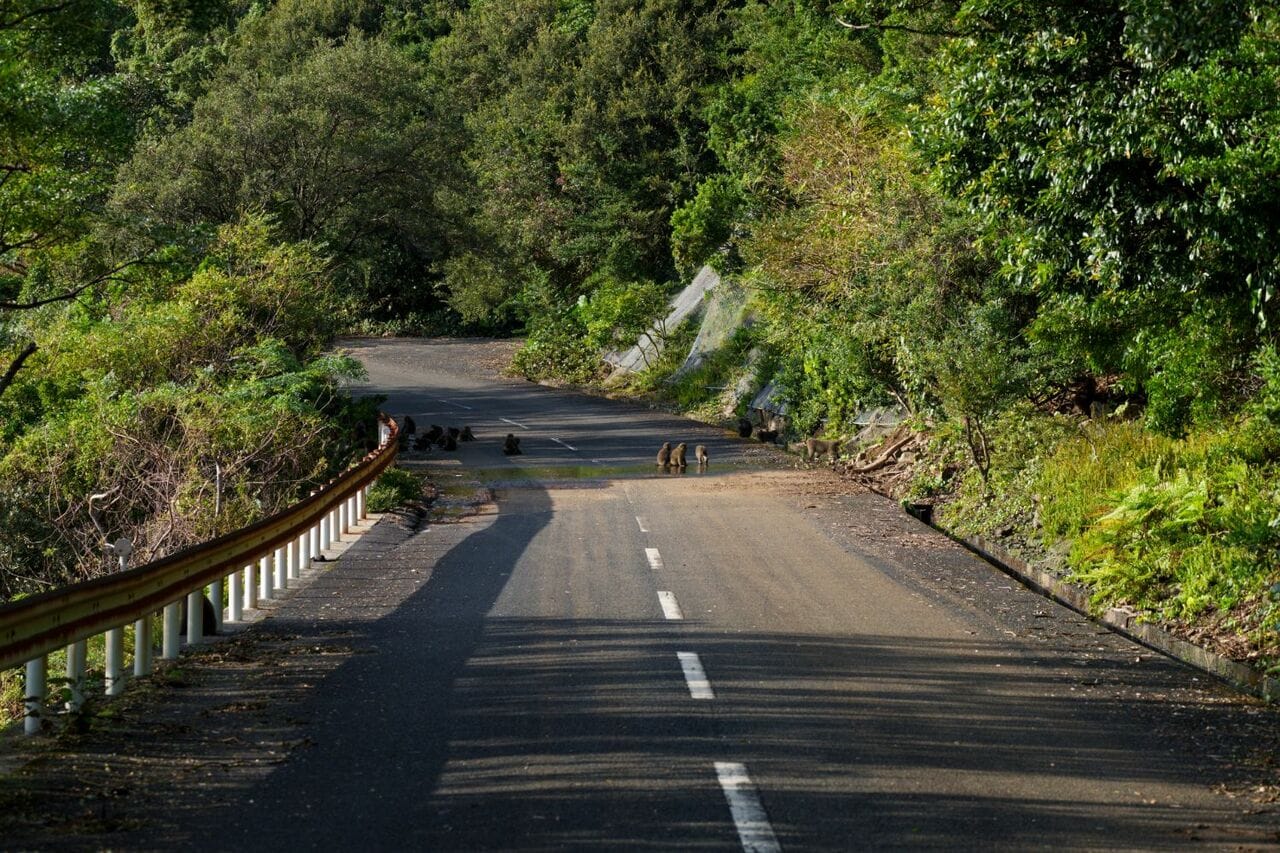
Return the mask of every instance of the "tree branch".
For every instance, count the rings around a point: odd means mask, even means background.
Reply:
[[[26,360],[37,351],[38,347],[35,342],[29,342],[18,355],[10,364],[4,375],[0,379],[0,395],[2,395],[7,388],[12,382]]]

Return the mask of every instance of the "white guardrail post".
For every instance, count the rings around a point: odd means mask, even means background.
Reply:
[[[84,705],[88,636],[103,634],[105,646],[104,687],[107,695],[118,695],[125,687],[125,625],[112,623],[109,612],[134,623],[133,674],[141,677],[153,672],[155,649],[152,626],[156,607],[162,607],[161,658],[177,660],[181,645],[181,606],[187,604],[186,634],[189,644],[203,641],[206,590],[213,604],[215,630],[225,621],[238,622],[262,601],[269,601],[312,566],[312,562],[366,519],[369,481],[394,461],[396,428],[384,414],[378,420],[379,449],[324,488],[337,487],[347,493],[312,506],[307,503],[326,490],[313,491],[308,501],[223,537],[131,571],[127,570],[133,543],[123,537],[105,547],[118,559],[121,577],[95,581],[92,586],[76,585],[1,606],[0,667],[25,666],[24,731],[30,735],[42,731],[48,710],[48,653],[61,648],[66,654],[66,711],[75,712]],[[239,565],[234,571],[214,571],[227,565]]]

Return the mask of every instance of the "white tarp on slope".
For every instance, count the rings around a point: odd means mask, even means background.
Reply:
[[[617,371],[636,372],[653,363],[660,351],[661,334],[659,329],[673,330],[700,306],[704,295],[719,284],[721,278],[711,267],[704,266],[690,284],[679,293],[671,303],[671,310],[660,326],[641,338],[637,344],[625,352],[610,352],[605,357],[605,361],[613,365]]]

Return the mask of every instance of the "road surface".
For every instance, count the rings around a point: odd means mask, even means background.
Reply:
[[[720,430],[629,405],[494,377],[475,342],[355,341],[349,345],[370,371],[359,392],[386,394],[386,411],[428,425],[470,425],[480,439],[457,451],[405,455],[404,465],[427,470],[442,492],[436,513],[425,525],[382,524],[306,587],[288,596],[259,627],[291,643],[276,677],[294,672],[287,714],[261,712],[254,738],[270,727],[285,747],[277,761],[250,771],[207,772],[192,798],[171,797],[168,822],[148,814],[121,830],[119,847],[178,846],[202,849],[644,850],[1055,849],[1259,849],[1278,846],[1280,819],[1250,760],[1255,747],[1274,745],[1276,713],[1027,591],[887,502]],[[663,440],[708,445],[712,462],[706,473],[661,474],[651,460]],[[498,446],[507,432],[521,436],[524,456],[505,457]],[[329,650],[334,661],[308,669],[305,658]]]

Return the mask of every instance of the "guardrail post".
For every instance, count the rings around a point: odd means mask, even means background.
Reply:
[[[191,592],[187,596],[187,616],[186,635],[188,644],[195,644],[203,642],[203,588]]]
[[[175,660],[179,657],[180,645],[180,602],[172,602],[164,606],[163,614],[162,645],[161,657],[167,660]]]
[[[357,493],[358,518],[363,520],[368,518],[367,503],[368,485],[362,487]]]
[[[229,575],[228,604],[228,620],[232,622],[240,622],[242,617],[243,595],[243,581],[242,570],[238,569]]]
[[[215,632],[220,632],[222,628],[224,610],[223,603],[223,579],[219,578],[212,581],[209,588],[209,592],[210,598],[213,604],[214,620],[214,626]]]
[[[299,541],[296,537],[286,543],[287,580],[292,580],[300,578],[299,567]]]
[[[277,591],[285,590],[287,584],[286,573],[287,569],[286,556],[286,549],[283,545],[276,548],[274,552],[274,586]]]
[[[311,558],[311,552],[310,548],[311,540],[311,530],[309,529],[300,535],[297,541],[298,565],[298,571],[299,575],[310,568]]]
[[[339,502],[337,510],[338,514],[338,524],[339,538],[347,536],[350,531],[350,522],[348,504],[348,500],[344,498]]]
[[[43,655],[26,663],[26,672],[24,696],[25,715],[24,732],[28,735],[38,734],[41,730],[45,703],[47,696],[47,656]]]
[[[330,517],[327,512],[321,519],[317,527],[318,533],[318,546],[316,552],[317,556],[328,548],[329,538],[329,523]]]
[[[244,591],[245,599],[244,604],[246,609],[254,609],[257,604],[257,587],[255,577],[255,564],[251,562],[247,564],[244,570],[245,586]]]
[[[65,704],[66,710],[73,712],[78,711],[84,702],[84,687],[87,651],[87,641],[81,640],[68,645],[66,651],[66,675],[68,686],[68,698]]]
[[[135,621],[134,668],[134,676],[141,677],[151,674],[153,668],[152,619],[149,615]]]
[[[268,601],[272,600],[273,596],[272,582],[271,559],[270,555],[265,555],[260,558],[258,567],[259,577],[259,602]]]
[[[124,653],[123,634],[123,628],[112,628],[105,633],[105,695],[114,696],[123,692],[125,684],[123,660]]]

